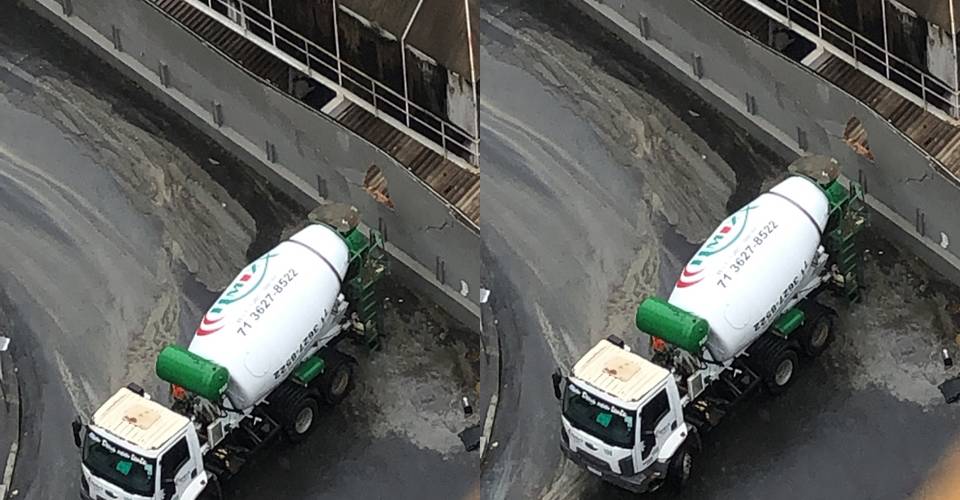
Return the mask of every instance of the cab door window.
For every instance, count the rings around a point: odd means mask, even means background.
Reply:
[[[186,438],[184,437],[166,452],[161,459],[161,473],[160,477],[164,500],[175,498],[177,494],[177,487],[176,480],[177,474],[183,467],[189,459],[189,450]]]
[[[669,399],[665,388],[645,404],[641,411],[640,428],[641,440],[643,444],[643,449],[641,453],[641,458],[646,459],[653,450],[656,444],[656,439],[655,430],[660,421],[669,413]]]

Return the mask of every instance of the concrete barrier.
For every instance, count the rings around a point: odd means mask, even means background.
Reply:
[[[626,0],[605,3],[593,0],[566,0],[572,5],[594,19],[640,53],[652,60],[771,147],[786,156],[813,153],[831,156],[839,160],[846,178],[863,181],[868,195],[868,202],[884,227],[897,230],[893,237],[910,248],[948,279],[960,284],[960,245],[949,244],[960,235],[960,218],[951,215],[960,204],[960,186],[938,164],[883,118],[857,99],[813,72],[746,36],[694,1]],[[862,157],[843,141],[843,132],[848,120],[857,117],[867,131],[874,162]],[[752,112],[748,112],[746,101],[748,94],[755,102]]]
[[[23,0],[24,4],[44,16],[223,146],[299,201],[311,204],[320,198],[319,185],[323,184],[329,199],[358,206],[365,225],[383,230],[398,272],[415,288],[437,302],[471,329],[479,330],[479,235],[459,221],[440,198],[396,160],[361,137],[327,117],[267,85],[174,22],[144,0],[62,0]],[[394,210],[374,200],[363,187],[363,180],[370,166],[378,166],[387,180]],[[222,121],[215,124],[212,112],[216,103],[221,111]],[[267,150],[276,151],[269,160]]]

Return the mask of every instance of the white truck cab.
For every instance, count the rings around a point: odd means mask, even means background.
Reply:
[[[601,341],[578,361],[569,377],[554,376],[555,389],[562,402],[561,449],[568,458],[595,474],[623,488],[636,492],[654,491],[672,474],[689,474],[689,463],[677,451],[691,433],[685,421],[678,389],[671,372],[632,352],[617,339]],[[670,465],[672,459],[676,464],[672,472]]]
[[[146,395],[123,388],[116,392],[95,414],[88,425],[74,424],[75,438],[82,451],[81,499],[89,500],[192,500],[198,497],[207,485],[208,478],[203,466],[201,449],[196,430],[191,420],[153,401]]]

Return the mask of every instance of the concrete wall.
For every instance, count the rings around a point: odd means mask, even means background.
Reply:
[[[928,22],[927,45],[927,68],[931,74],[947,84],[952,84],[956,79],[955,71],[956,67],[956,59],[953,50],[953,38],[949,31],[941,28],[934,24]]]
[[[477,127],[477,108],[469,78],[461,75],[441,64],[429,55],[412,46],[407,45],[407,64],[409,91],[412,100],[437,116],[445,118],[454,125],[475,136],[479,134]]]
[[[447,118],[453,123],[475,136],[479,135],[477,128],[477,105],[474,101],[473,89],[468,77],[464,77],[453,71],[447,69],[447,105],[448,109]]]
[[[899,236],[951,280],[960,281],[960,217],[954,216],[960,204],[960,189],[924,153],[867,106],[810,71],[744,36],[717,17],[691,0],[624,0],[605,4],[590,0],[568,0],[671,73],[777,150],[788,154],[801,152],[800,135],[805,136],[806,151],[833,156],[842,164],[845,177],[865,180],[869,204],[891,225],[900,229]],[[869,134],[869,143],[876,160],[872,162],[856,154],[842,139],[845,123],[853,116],[859,118]],[[919,235],[913,226],[919,210],[925,217],[925,236]],[[693,75],[691,63],[696,54],[702,59],[702,79]],[[756,116],[747,113],[744,101],[748,93],[756,99]],[[648,19],[649,33],[645,38],[638,27],[642,15]],[[939,246],[942,234],[952,243],[945,248]]]
[[[25,4],[40,12],[99,54],[161,100],[300,200],[308,203],[317,199],[318,178],[324,180],[330,199],[350,203],[360,208],[365,225],[385,228],[390,250],[407,277],[418,278],[410,284],[428,293],[472,328],[479,328],[479,237],[455,218],[444,202],[391,157],[327,117],[265,85],[197,39],[142,0],[95,0],[73,1],[73,16],[63,18],[55,0],[25,0]],[[395,211],[376,202],[362,187],[364,176],[371,164],[379,166],[387,180]],[[220,103],[224,120],[221,128],[213,124],[210,112],[214,102]],[[438,257],[444,262],[446,287],[433,279]],[[162,63],[167,65],[170,78],[169,89],[161,86],[157,73]],[[123,52],[113,50],[110,42],[114,26],[119,30]],[[265,151],[268,141],[276,147],[276,163],[267,161]],[[469,290],[468,297],[460,296],[463,283]]]

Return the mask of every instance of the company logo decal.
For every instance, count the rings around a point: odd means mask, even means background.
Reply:
[[[195,334],[199,336],[205,336],[216,332],[223,328],[224,311],[227,306],[243,299],[255,291],[263,281],[267,273],[269,260],[277,255],[269,252],[247,266],[214,304],[204,316]]]
[[[723,251],[735,243],[743,233],[747,225],[749,211],[758,207],[748,205],[733,214],[726,220],[720,226],[710,237],[684,268],[675,286],[680,289],[692,286],[700,282],[705,278],[701,274],[704,269],[704,262],[712,256]]]

